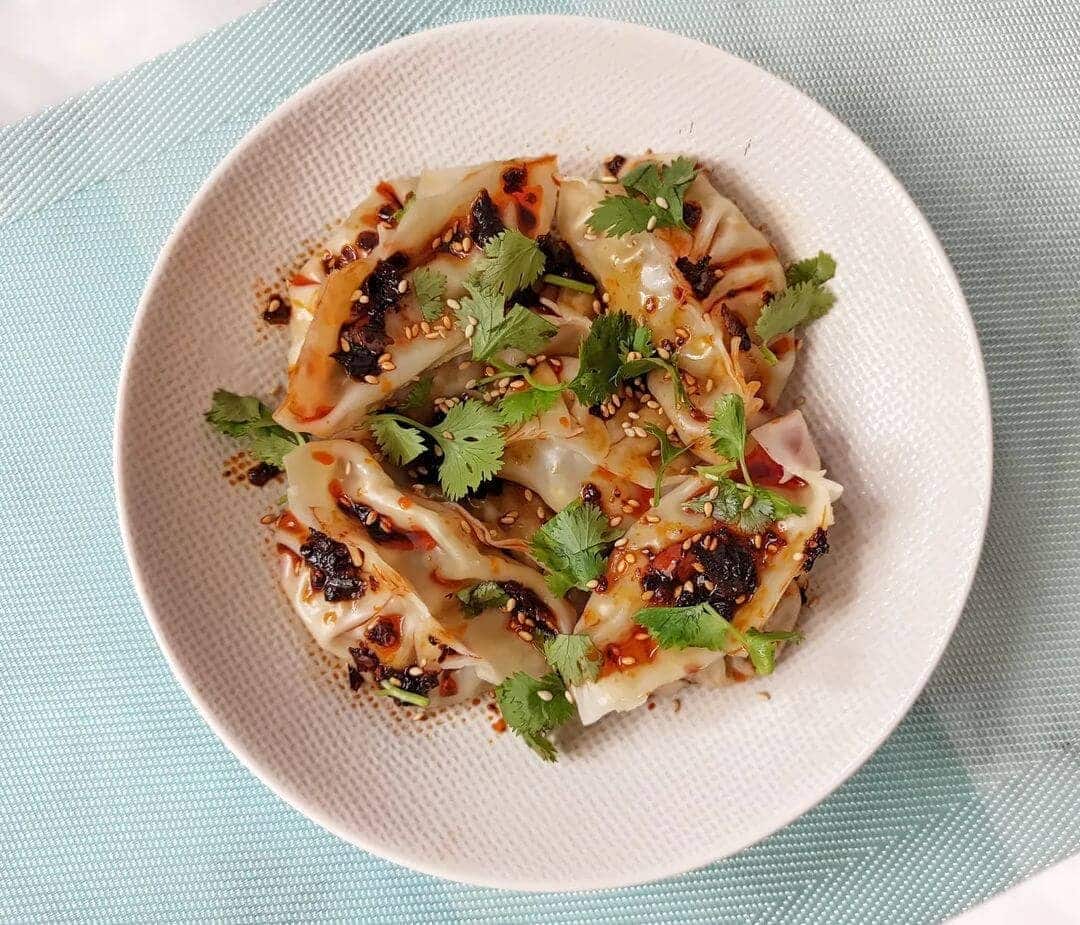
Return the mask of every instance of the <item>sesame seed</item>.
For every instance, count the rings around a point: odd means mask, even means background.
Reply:
[[[654,524],[659,523],[661,518],[657,515],[651,514],[646,516],[645,520],[649,523]]]
[[[747,596],[744,594],[735,598],[735,604],[741,604],[747,600]]]
[[[714,381],[711,377],[707,379],[705,385],[705,392],[711,392],[714,387]]]
[[[564,695],[566,700],[571,703],[574,703],[574,699],[572,695],[570,690],[565,690]]]
[[[610,293],[604,292],[601,297],[603,304],[606,305],[610,304],[611,298]]]
[[[525,500],[530,502],[533,500],[534,496],[533,492],[529,489],[525,489],[524,494]]]
[[[706,517],[712,517],[714,509],[714,505],[711,501],[707,501],[703,507],[703,512]]]
[[[513,612],[517,606],[517,602],[515,598],[511,597],[506,602],[503,609],[509,613]]]
[[[688,539],[682,543],[681,547],[683,551],[689,551],[692,545],[692,540]]]
[[[666,209],[670,206],[666,198],[662,196],[656,196],[655,201],[656,205],[663,209]]]
[[[413,666],[408,669],[408,674],[413,677],[417,677],[423,674],[423,670],[418,666]]]
[[[636,662],[636,658],[629,656],[622,656],[619,660],[619,664],[626,666],[633,666]]]
[[[639,641],[643,641],[649,639],[649,633],[645,632],[636,632],[633,638]]]
[[[476,325],[472,324],[468,324],[465,328],[463,332],[466,339],[472,339],[476,330]],[[475,387],[476,383],[475,379],[471,380],[470,379],[471,385],[467,385],[467,388]]]
[[[399,283],[397,287],[397,291],[403,295],[408,289],[409,285],[408,279],[402,279]]]
[[[550,702],[554,696],[552,692],[547,690],[539,690],[537,693],[538,698],[546,702]]]
[[[798,562],[803,560],[804,556],[803,552],[797,552],[792,557],[794,561]]]
[[[524,630],[522,630],[517,633],[518,637],[527,642],[531,642],[533,639],[533,634]]]
[[[559,307],[557,303],[552,300],[542,296],[539,300],[540,304],[548,308],[553,311],[558,311]]]
[[[388,682],[393,686],[401,688],[402,682],[397,677],[391,677]]]
[[[616,573],[620,575],[624,574],[627,570],[628,566],[624,560],[621,560],[616,566]]]
[[[339,346],[342,352],[349,352],[351,348],[349,342],[346,338],[342,337],[339,341]]]
[[[446,299],[446,306],[455,312],[460,310],[461,306],[459,301],[451,298],[452,299]]]
[[[646,230],[650,232],[656,228],[657,223],[657,219],[655,215],[651,215],[646,225]]]
[[[537,506],[536,511],[537,517],[542,520],[545,516],[545,512],[543,506]]]
[[[752,506],[753,502],[753,494],[747,496],[742,505],[742,510],[748,510]]]
[[[445,337],[445,333],[441,331],[433,331],[425,334],[425,339],[431,340],[443,338]]]
[[[600,583],[595,579],[591,579],[586,584],[586,589],[592,590],[598,587]]]
[[[680,326],[675,328],[674,332],[677,337],[684,338],[689,338],[689,332],[683,327]]]
[[[615,184],[619,182],[617,177],[607,175],[600,177],[600,182],[604,184]]]
[[[364,376],[364,382],[368,384],[377,384],[378,379],[375,375],[369,374]]]
[[[713,501],[718,497],[719,491],[719,486],[714,486],[709,492],[707,496],[708,500]]]
[[[661,358],[665,360],[669,360],[671,356],[671,352],[661,346],[657,348],[657,353]]]
[[[447,229],[442,236],[441,241],[445,244],[449,244],[453,237],[453,229]]]
[[[682,590],[688,593],[692,593],[694,589],[694,584],[693,580],[688,579],[682,586]]]
[[[707,578],[703,580],[703,584],[707,591],[711,592],[715,590],[716,584]]]
[[[632,411],[628,413],[627,417],[631,420],[635,421],[640,419],[640,414]]]
[[[378,364],[383,371],[393,371],[397,369],[396,364],[389,360],[385,360]]]
[[[594,312],[599,312],[601,308],[601,301],[594,299],[592,303],[592,308]]]
[[[614,548],[622,548],[626,546],[628,541],[626,537],[623,537],[614,542]]]
[[[610,527],[616,527],[620,525],[623,517],[616,515],[609,517],[608,522]]]
[[[467,236],[462,239],[461,244],[462,253],[466,253],[470,252],[473,246],[473,238]]]
[[[454,439],[453,433],[447,430],[442,431],[442,435],[446,440],[451,441]]]
[[[694,570],[701,574],[705,574],[705,568],[700,562],[696,561],[691,564]]]
[[[755,548],[760,549],[762,546],[762,538],[760,534],[754,534],[753,541]]]

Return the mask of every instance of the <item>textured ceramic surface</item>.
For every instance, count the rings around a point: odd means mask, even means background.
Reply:
[[[125,542],[144,607],[174,670],[215,731],[275,792],[342,837],[392,860],[447,877],[502,887],[580,889],[628,884],[669,875],[736,852],[800,815],[850,775],[898,722],[928,677],[953,629],[976,566],[989,502],[991,440],[986,388],[975,334],[954,274],[928,226],[898,183],[851,132],[797,91],[747,63],[683,38],[624,24],[553,18],[522,18],[465,24],[409,37],[348,62],[295,97],[254,130],[217,170],[181,219],[146,289],[128,349],[118,422],[117,473]],[[220,474],[231,447],[207,430],[201,416],[214,387],[267,394],[282,381],[284,340],[257,321],[252,283],[275,278],[277,269],[384,175],[521,154],[559,153],[565,170],[587,169],[605,154],[649,149],[690,151],[710,163],[716,184],[765,229],[787,260],[825,248],[838,258],[837,309],[812,329],[791,396],[800,396],[831,476],[845,485],[828,556],[814,569],[816,602],[805,616],[806,639],[772,677],[721,691],[691,690],[653,710],[610,719],[585,734],[562,734],[563,757],[555,767],[543,765],[511,735],[494,735],[483,708],[455,710],[416,724],[388,704],[352,700],[317,656],[273,583],[268,532],[257,522],[280,491],[230,486]]]

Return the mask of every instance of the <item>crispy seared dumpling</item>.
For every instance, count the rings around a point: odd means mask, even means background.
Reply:
[[[832,504],[841,489],[825,477],[801,413],[793,412],[754,430],[750,461],[764,484],[806,509],[751,536],[687,506],[710,490],[710,483],[694,476],[670,492],[653,512],[656,522],[640,519],[626,535],[626,544],[615,550],[608,563],[605,590],[592,593],[576,631],[588,633],[605,656],[600,678],[574,690],[583,723],[589,724],[609,712],[633,709],[659,688],[697,673],[724,656],[724,652],[697,648],[661,649],[634,617],[645,606],[685,606],[708,602],[740,631],[765,626],[792,583],[826,547],[825,532],[833,523]],[[772,472],[775,485],[765,481],[765,472]],[[737,653],[738,644],[731,643],[731,654]]]
[[[424,320],[409,285],[409,273],[422,266],[447,276],[446,297],[455,299],[464,292],[463,282],[481,257],[483,244],[508,227],[534,238],[548,232],[555,209],[554,156],[535,160],[500,162],[421,175],[395,226],[382,235],[375,249],[330,272],[312,302],[312,318],[295,361],[290,367],[288,391],[274,417],[287,428],[325,437],[352,433],[368,409],[442,360],[466,350],[466,340],[447,314],[434,324]]]

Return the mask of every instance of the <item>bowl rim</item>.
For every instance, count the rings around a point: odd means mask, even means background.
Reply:
[[[548,893],[625,888],[679,876],[740,853],[786,827],[821,803],[851,778],[895,730],[926,685],[940,661],[966,605],[982,556],[993,489],[993,431],[989,389],[978,332],[958,277],[940,241],[917,204],[881,158],[845,123],[802,90],[759,66],[707,42],[656,27],[601,17],[555,14],[534,14],[492,17],[453,23],[406,35],[346,59],[290,95],[259,120],[212,169],[174,223],[160,251],[137,304],[123,354],[118,381],[112,440],[113,489],[124,554],[139,603],[171,672],[204,721],[223,744],[264,786],[295,810],[350,845],[404,867],[448,881],[496,889]],[[617,879],[597,880],[585,876],[566,887],[524,877],[510,881],[485,877],[483,871],[465,873],[434,864],[421,855],[406,854],[345,830],[331,814],[323,811],[263,766],[262,760],[223,726],[199,691],[194,678],[182,667],[151,604],[149,587],[136,555],[121,448],[131,394],[130,383],[134,352],[158,288],[178,242],[229,171],[273,124],[361,63],[377,62],[457,33],[500,28],[524,23],[567,28],[606,28],[659,42],[697,46],[726,59],[729,65],[752,70],[770,90],[797,95],[802,106],[859,146],[910,208],[911,217],[957,293],[964,327],[974,349],[973,386],[980,397],[981,427],[985,432],[986,452],[982,470],[975,475],[986,487],[976,525],[977,542],[954,613],[946,614],[947,629],[903,699],[875,734],[868,737],[864,749],[819,793],[812,793],[792,807],[779,824],[735,849],[718,855],[708,848],[682,855],[677,864]]]

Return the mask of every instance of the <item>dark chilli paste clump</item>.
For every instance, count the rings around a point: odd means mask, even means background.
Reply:
[[[323,592],[326,601],[333,602],[358,598],[364,594],[366,586],[359,567],[354,564],[348,549],[345,545],[316,530],[311,530],[306,542],[300,547],[300,555],[312,567],[311,584],[314,589]]]
[[[370,676],[377,685],[384,681],[388,681],[399,689],[420,695],[426,695],[433,689],[440,686],[441,676],[450,674],[439,670],[427,671],[414,667],[402,670],[384,665],[373,650],[365,646],[359,646],[348,649],[353,663],[349,667],[349,685],[352,690],[358,690],[362,685],[365,676]]]
[[[807,542],[804,547],[804,557],[802,569],[805,572],[809,572],[819,557],[829,551],[829,545],[827,541],[827,535],[824,529],[819,528]]]
[[[724,618],[729,618],[738,606],[745,602],[757,589],[757,570],[752,548],[745,539],[723,529],[702,535],[686,544],[675,544],[657,555],[641,579],[642,588],[651,594],[651,605],[688,606],[709,602]]]
[[[487,190],[481,190],[470,207],[469,220],[469,233],[476,243],[483,245],[506,229],[498,211]]]
[[[676,266],[690,285],[697,299],[704,299],[711,291],[717,282],[718,276],[714,268],[710,265],[709,257],[706,253],[698,262],[691,262],[688,257],[680,257],[676,262]]]
[[[353,380],[364,380],[380,375],[379,357],[384,353],[389,342],[385,321],[387,312],[396,308],[402,297],[399,287],[408,267],[408,258],[400,252],[379,262],[360,287],[361,298],[352,303],[349,320],[339,330],[339,349],[331,355]]]
[[[260,462],[247,470],[247,478],[249,483],[257,487],[262,487],[282,473],[281,468],[266,462]]]
[[[534,592],[518,582],[506,581],[497,583],[508,596],[508,601],[514,601],[513,609],[509,612],[508,629],[519,634],[524,633],[529,635],[554,636],[559,630],[554,616],[550,610]]]

